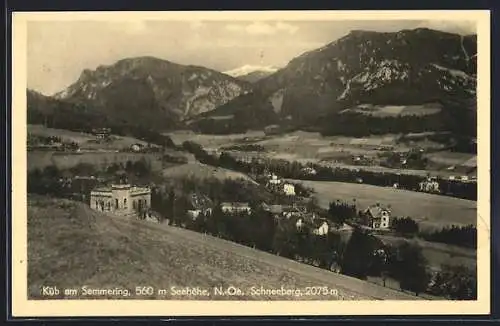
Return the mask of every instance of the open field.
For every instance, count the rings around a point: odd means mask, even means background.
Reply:
[[[380,161],[379,154],[386,150],[391,150],[397,152],[406,152],[416,147],[432,150],[438,150],[444,147],[439,144],[423,138],[406,143],[400,141],[400,135],[387,135],[358,138],[339,136],[322,137],[319,133],[299,131],[278,135],[265,136],[263,132],[254,131],[244,134],[222,135],[215,135],[197,134],[193,132],[177,131],[168,134],[176,144],[180,144],[184,141],[189,140],[197,142],[210,152],[221,148],[244,143],[262,146],[264,150],[256,153],[250,152],[245,152],[241,155],[248,157],[265,157],[271,159],[281,159],[291,161],[333,164],[349,168],[355,156],[364,156],[373,160],[374,164]],[[427,171],[416,172],[425,176]],[[380,166],[374,165],[365,169],[376,168]],[[391,169],[384,168],[390,172]],[[412,170],[406,173],[413,173]]]
[[[198,179],[203,179],[216,178],[221,180],[228,179],[242,179],[256,183],[252,179],[245,174],[222,168],[218,167],[214,167],[197,162],[193,162],[168,168],[163,170],[163,176],[167,178],[186,177],[194,177]]]
[[[133,144],[140,144],[147,145],[144,141],[131,137],[112,135],[111,137],[112,141],[108,142],[97,143],[93,142],[96,138],[95,136],[89,133],[77,132],[61,129],[47,128],[41,125],[28,125],[27,129],[29,134],[46,137],[55,136],[59,137],[64,141],[70,141],[75,142],[83,149],[119,149],[128,148]]]
[[[176,300],[188,299],[237,300],[302,300],[313,299],[330,300],[419,299],[414,296],[385,288],[356,279],[337,274],[209,236],[161,224],[109,216],[91,210],[85,204],[36,196],[28,198],[28,295],[30,299],[40,298],[40,286],[49,284],[62,288],[79,288],[84,285],[93,288],[126,288],[134,292],[135,286],[151,286],[155,289],[151,296],[145,296],[140,299],[172,299],[171,287],[199,287],[209,290],[209,296],[175,296]],[[307,286],[327,286],[338,291],[330,296],[252,296],[249,290],[252,286],[268,288],[288,288],[298,289]],[[219,286],[226,288],[231,285],[241,289],[242,293],[234,296],[214,296],[212,289]],[[158,293],[158,289],[167,289],[166,293]],[[138,298],[133,295],[124,298]]]
[[[453,224],[458,225],[466,225],[471,224],[476,225],[477,215],[477,203],[473,201],[443,196],[386,187],[379,187],[370,185],[322,181],[313,181],[293,180],[293,182],[301,182],[305,185],[314,189],[320,206],[327,208],[330,202],[338,199],[343,201],[352,202],[355,198],[358,211],[378,202],[382,205],[391,205],[391,208],[393,216],[404,217],[408,216],[420,223],[422,228],[439,228]]]

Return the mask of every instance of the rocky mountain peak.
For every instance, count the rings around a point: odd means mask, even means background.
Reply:
[[[144,120],[154,123],[160,123],[166,119],[182,120],[204,112],[210,111],[239,95],[250,90],[251,86],[246,82],[204,67],[180,65],[166,60],[148,56],[122,59],[111,65],[98,67],[94,70],[85,69],[78,80],[60,93],[56,94],[56,98],[68,101],[81,103],[98,108],[110,114],[125,118]]]

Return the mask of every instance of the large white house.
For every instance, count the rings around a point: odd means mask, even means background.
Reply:
[[[90,198],[90,207],[95,210],[112,212],[121,215],[138,215],[142,217],[146,217],[146,212],[151,208],[151,189],[148,187],[131,186],[130,184],[114,184],[108,187],[98,187],[91,191]]]

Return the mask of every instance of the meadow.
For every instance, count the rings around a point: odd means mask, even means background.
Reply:
[[[174,299],[221,300],[341,300],[416,299],[420,298],[363,281],[317,268],[206,235],[166,225],[105,215],[94,211],[82,203],[36,196],[29,196],[28,204],[28,299],[40,299],[40,286],[49,284],[62,288],[83,286],[105,288],[119,287],[133,290],[137,286],[151,286],[157,289],[168,289],[172,286],[212,288],[234,286],[243,290],[240,295],[219,297],[209,296],[195,297],[179,296]],[[318,296],[251,296],[247,290],[252,286],[271,288],[300,288],[319,285],[338,290],[334,295]],[[152,295],[140,299],[173,299],[171,293],[159,294],[155,291]],[[133,295],[125,298],[138,298]]]
[[[241,179],[255,183],[250,177],[245,174],[238,172],[218,167],[208,165],[198,162],[189,163],[167,168],[163,170],[163,176],[166,178],[181,178],[192,177],[196,179],[208,179],[215,178],[220,180],[231,179],[235,180],[237,179]]]

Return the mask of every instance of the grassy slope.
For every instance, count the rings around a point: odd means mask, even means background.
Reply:
[[[476,224],[477,203],[473,201],[443,196],[391,188],[368,185],[336,182],[316,181],[308,181],[294,180],[294,182],[303,182],[306,186],[314,188],[320,205],[324,207],[328,207],[330,201],[338,200],[351,201],[355,198],[358,209],[363,209],[378,202],[383,205],[392,205],[392,210],[394,216],[409,216],[421,223],[423,227],[438,227],[447,226],[451,224]]]
[[[55,285],[62,288],[86,285],[97,287],[124,287],[132,289],[138,286],[153,286],[158,289],[173,286],[199,286],[208,288],[233,285],[246,290],[251,285],[278,288],[282,285],[288,288],[296,288],[306,286],[327,286],[338,290],[339,296],[301,297],[301,299],[412,299],[416,297],[388,289],[359,280],[336,274],[212,237],[177,228],[145,222],[127,220],[100,214],[79,203],[42,197],[30,197],[28,203],[28,290],[31,298],[37,298],[41,285]],[[260,297],[236,296],[211,298],[216,299],[295,299],[292,297]]]

